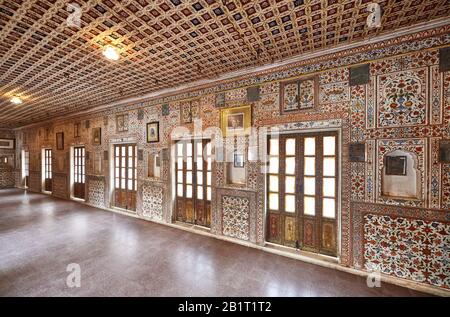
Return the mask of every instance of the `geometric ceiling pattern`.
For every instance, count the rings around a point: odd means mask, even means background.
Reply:
[[[367,4],[374,0],[151,0],[122,1],[44,0],[30,1],[14,0],[0,2],[0,128],[11,128],[89,109],[101,105],[202,79],[213,78],[221,74],[247,67],[260,65],[302,54],[350,43],[405,27],[450,15],[450,0],[393,0],[377,1],[383,9],[382,28],[370,29],[366,26]],[[69,15],[67,3],[76,3],[82,8],[81,27],[68,26],[66,22]],[[116,47],[120,54],[118,62],[103,58],[102,49],[109,44]],[[13,105],[9,99],[15,95],[22,97],[23,104]]]

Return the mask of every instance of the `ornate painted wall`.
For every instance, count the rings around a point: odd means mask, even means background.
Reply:
[[[0,160],[0,188],[7,188],[14,187],[15,183],[15,163],[16,165],[15,150],[13,149],[0,149],[0,158],[7,159],[6,163]],[[14,139],[15,135],[14,131],[4,130],[0,130],[0,139],[4,138],[7,139]]]
[[[118,106],[111,109],[52,124],[38,125],[16,131],[17,148],[30,150],[30,190],[41,191],[41,148],[50,146],[54,151],[53,164],[57,167],[54,183],[59,188],[52,195],[69,198],[69,169],[67,165],[70,146],[83,144],[90,156],[87,162],[87,203],[100,208],[110,207],[109,154],[111,144],[123,141],[135,142],[143,155],[138,155],[138,188],[137,215],[143,218],[172,223],[172,212],[171,155],[162,156],[162,170],[160,179],[148,177],[147,154],[170,148],[174,140],[173,129],[184,125],[192,136],[198,134],[189,116],[202,119],[202,129],[212,131],[220,125],[220,108],[252,104],[253,126],[260,128],[276,127],[281,130],[299,132],[312,129],[339,129],[341,133],[341,172],[340,245],[339,264],[363,270],[376,267],[384,273],[444,288],[449,289],[448,241],[450,216],[450,165],[438,162],[438,140],[450,138],[450,72],[439,73],[439,47],[450,45],[450,27],[443,27],[410,36],[323,56],[272,71],[245,76],[211,86],[199,87],[191,91],[128,105]],[[264,244],[265,220],[265,176],[262,171],[265,164],[260,158],[245,163],[246,183],[238,186],[226,182],[226,163],[213,162],[213,177],[211,233],[252,242],[260,245]],[[414,156],[418,179],[419,195],[415,199],[388,197],[382,193],[382,179],[385,155],[400,149]],[[282,111],[284,106],[293,107],[292,99],[282,99],[280,93],[286,86],[281,83],[295,78],[316,78],[302,83],[310,95],[301,95],[307,102],[295,112]],[[370,63],[370,79],[368,84],[349,86],[349,67],[361,63]],[[354,142],[365,142],[366,158],[365,162],[350,162],[348,145]],[[146,143],[146,122],[159,121],[161,134],[159,143]],[[128,113],[127,131],[118,131],[116,115]],[[55,137],[56,132],[64,132],[65,144],[64,150],[56,150]],[[242,138],[237,141],[248,149],[252,142],[264,149],[264,138],[256,141]],[[101,128],[101,145],[93,145],[92,138],[93,128]],[[249,86],[259,86],[259,98],[249,100]],[[80,123],[80,136],[74,136],[74,123]],[[100,157],[101,167],[94,168],[94,159]],[[288,86],[287,94],[296,93]],[[414,238],[423,235],[424,242]]]

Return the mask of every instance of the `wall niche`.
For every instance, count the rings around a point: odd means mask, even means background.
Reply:
[[[153,153],[149,153],[148,156],[147,167],[148,173],[148,177],[151,178],[160,179],[161,177],[161,167],[162,163],[161,156],[160,152],[155,152]]]
[[[413,153],[399,149],[388,153],[384,157],[384,166],[382,172],[382,195],[388,197],[406,199],[420,199],[421,195],[420,190],[420,171],[417,170],[417,156]]]

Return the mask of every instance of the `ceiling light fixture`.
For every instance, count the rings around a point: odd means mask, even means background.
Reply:
[[[108,59],[117,61],[119,58],[119,54],[116,48],[112,46],[106,46],[103,51],[103,55]]]
[[[10,101],[14,104],[17,105],[22,104],[22,102],[21,98],[17,96],[13,96]]]

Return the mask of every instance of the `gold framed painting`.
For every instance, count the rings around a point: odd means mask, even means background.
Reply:
[[[252,114],[251,105],[242,106],[233,108],[221,109],[221,129],[224,137],[232,136],[237,135],[244,135],[249,134],[249,130],[251,126],[252,120]]]
[[[92,129],[92,144],[95,145],[101,145],[101,128],[99,127]]]

